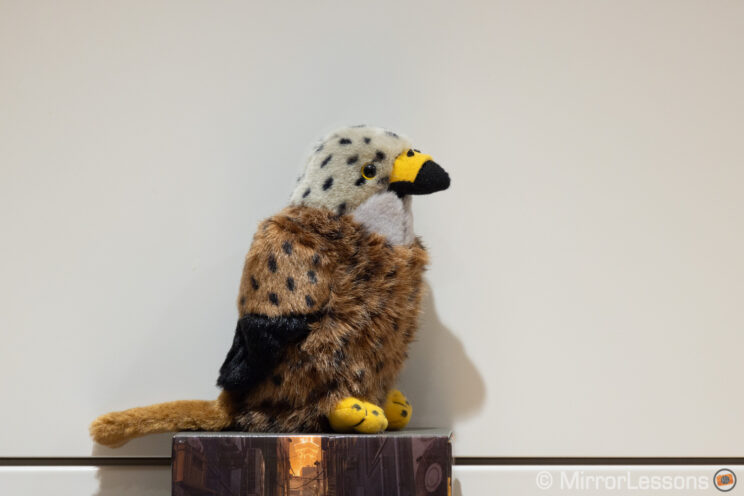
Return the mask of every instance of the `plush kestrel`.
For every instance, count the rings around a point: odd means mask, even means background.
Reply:
[[[232,345],[220,370],[217,384],[224,390],[216,401],[177,401],[105,414],[91,424],[91,434],[98,443],[114,446],[148,433],[184,430],[234,430],[272,432],[321,432],[325,431],[373,433],[406,427],[413,411],[406,397],[393,387],[416,329],[422,293],[422,278],[428,254],[414,234],[410,195],[425,194],[447,189],[450,177],[431,157],[416,150],[406,138],[380,128],[357,126],[336,131],[323,140],[311,155],[290,199],[289,206],[259,225],[245,261],[238,299],[239,318]]]

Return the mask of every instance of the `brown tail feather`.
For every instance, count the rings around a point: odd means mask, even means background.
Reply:
[[[227,428],[232,422],[232,415],[227,395],[223,392],[218,399],[213,401],[187,400],[169,402],[104,414],[93,421],[89,428],[91,436],[97,443],[112,447],[119,447],[134,438],[148,434],[186,430],[196,430],[217,431]]]

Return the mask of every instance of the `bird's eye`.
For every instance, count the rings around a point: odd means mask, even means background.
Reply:
[[[377,169],[375,164],[370,163],[365,165],[364,165],[362,169],[362,175],[365,179],[369,180],[375,177],[377,173]]]

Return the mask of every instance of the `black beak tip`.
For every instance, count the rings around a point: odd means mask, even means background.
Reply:
[[[423,164],[415,180],[414,185],[417,185],[422,194],[426,194],[446,190],[450,185],[450,178],[447,172],[439,165],[435,162],[430,160]]]

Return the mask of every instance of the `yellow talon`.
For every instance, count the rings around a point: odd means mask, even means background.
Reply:
[[[333,410],[328,416],[329,421],[333,430],[337,432],[351,432],[355,431],[360,433],[373,434],[384,431],[388,427],[388,422],[383,411],[380,407],[368,402],[352,397],[347,397],[337,403]]]
[[[368,402],[364,402],[364,405],[367,411],[367,415],[363,422],[353,428],[358,432],[368,434],[375,434],[384,431],[388,426],[388,421],[384,413],[382,408],[374,404]]]
[[[388,395],[385,404],[384,411],[389,423],[388,430],[397,430],[405,428],[408,424],[412,415],[412,407],[406,397],[398,390],[392,390]]]

